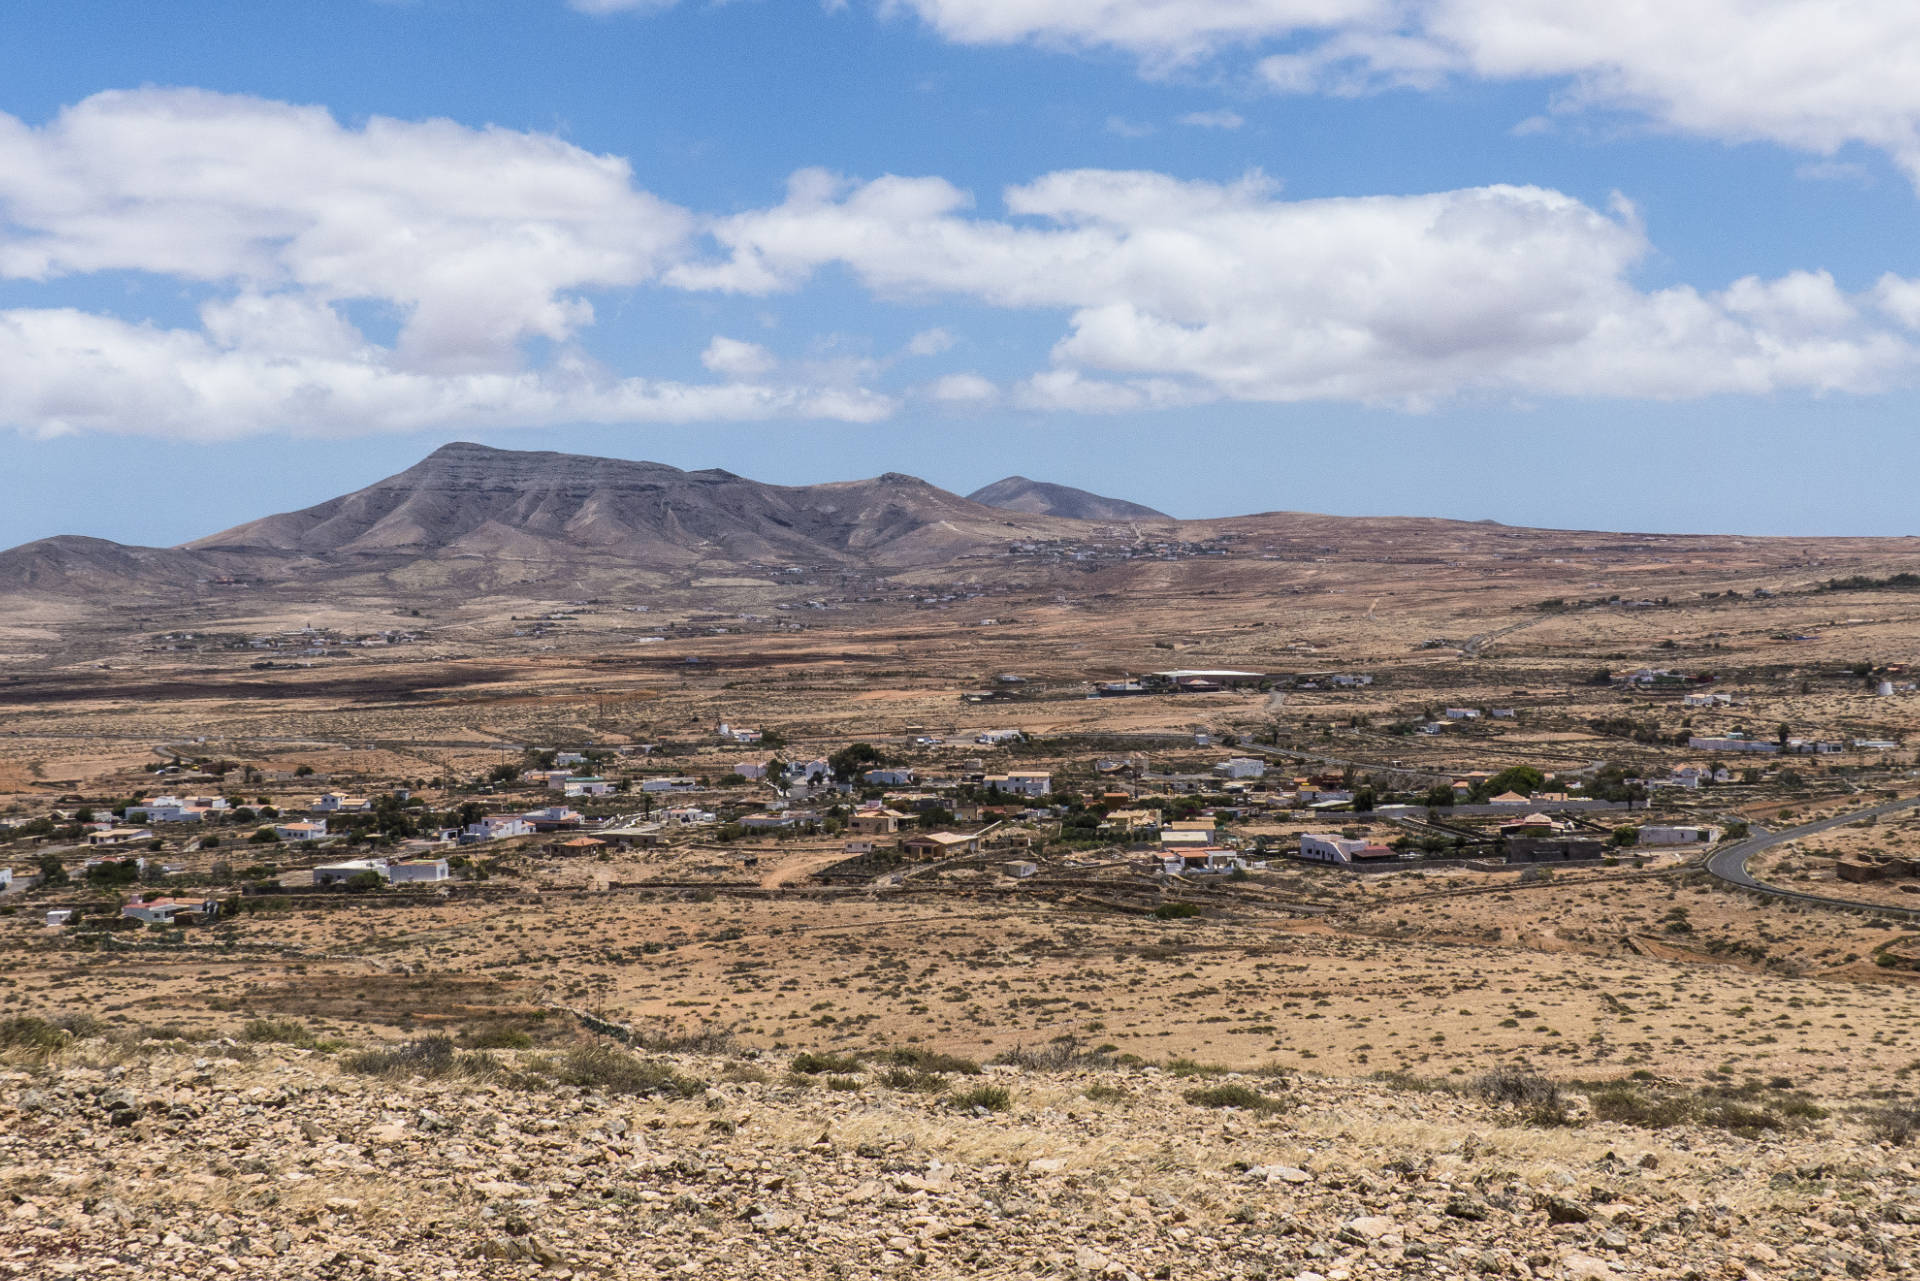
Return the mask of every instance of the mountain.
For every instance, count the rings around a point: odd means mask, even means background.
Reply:
[[[968,499],[997,509],[1080,520],[1123,521],[1172,519],[1165,514],[1143,505],[1106,497],[1073,487],[1031,480],[1020,476],[1011,476],[972,492]]]
[[[1044,520],[1009,521],[1006,514],[902,474],[812,486],[765,485],[722,470],[684,471],[661,464],[536,451],[507,451],[463,443],[444,446],[408,470],[362,489],[303,510],[266,517],[187,544],[186,551],[284,555],[337,564],[425,557],[478,557],[533,561],[612,560],[654,568],[793,563],[887,568],[939,563],[1009,538],[1053,532]]]
[[[119,592],[142,583],[157,588],[181,588],[232,572],[221,558],[172,549],[127,546],[109,540],[71,535],[41,539],[0,553],[0,592]]]

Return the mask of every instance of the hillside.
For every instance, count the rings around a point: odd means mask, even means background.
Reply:
[[[1164,513],[1143,505],[1107,497],[1069,486],[1035,481],[1018,475],[1008,477],[968,494],[968,500],[1003,510],[1082,520],[1123,521],[1146,520],[1163,521],[1172,519]]]
[[[451,444],[395,476],[304,510],[271,516],[189,543],[189,550],[269,551],[341,563],[364,557],[482,556],[540,560],[615,559],[643,566],[830,564],[898,566],[939,562],[1009,537],[1006,517],[910,476],[890,473],[873,479],[812,486],[771,486],[716,469],[688,472],[660,464],[536,451],[504,451],[471,444]],[[1023,522],[1015,533],[1036,531]]]

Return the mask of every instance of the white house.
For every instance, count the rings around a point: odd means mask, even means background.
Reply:
[[[413,883],[429,883],[445,881],[450,878],[449,863],[444,859],[432,860],[417,860],[393,862],[387,865],[387,879],[392,884]]]
[[[273,831],[284,841],[311,841],[321,839],[328,835],[327,821],[322,819],[274,824]]]
[[[915,781],[915,773],[911,768],[899,767],[884,767],[865,771],[862,776],[863,781],[870,786],[912,786]]]
[[[746,744],[761,742],[763,735],[761,730],[744,727],[735,727],[723,722],[718,729],[718,736],[725,741]]]
[[[473,842],[533,835],[535,827],[520,815],[492,815],[467,826],[460,839],[464,842]]]
[[[313,867],[312,884],[317,887],[344,883],[359,875],[370,872],[377,874],[384,881],[390,880],[388,862],[382,859],[356,859]]]
[[[1472,720],[1481,718],[1481,711],[1475,708],[1457,707],[1450,707],[1443,710],[1446,719],[1454,721]]]
[[[826,779],[832,771],[827,759],[815,758],[801,762],[794,762],[788,765],[785,777],[790,781],[812,782]]]
[[[1018,741],[1023,737],[1022,731],[1011,729],[985,731],[975,736],[974,742],[983,745],[998,745]]]
[[[1187,874],[1216,874],[1246,869],[1245,859],[1236,851],[1221,847],[1200,847],[1173,851],[1164,851],[1157,856],[1162,874],[1169,876]]]
[[[570,778],[564,784],[563,795],[570,798],[585,796],[603,796],[613,794],[616,785],[608,780],[595,777]]]
[[[1694,708],[1730,707],[1734,701],[1731,694],[1720,692],[1705,692],[1685,695],[1682,701],[1684,706]]]
[[[1216,776],[1232,779],[1256,779],[1263,778],[1266,771],[1266,764],[1257,758],[1235,757],[1215,765],[1212,771]]]
[[[9,868],[0,868],[0,893],[4,893],[12,888],[13,880],[13,870]]]
[[[1390,848],[1364,839],[1347,838],[1325,833],[1305,833],[1300,838],[1300,855],[1303,859],[1343,865],[1351,865],[1358,862],[1395,858],[1395,854]]]
[[[990,790],[1031,798],[1048,795],[1052,790],[1051,774],[1045,771],[1011,771],[1004,775],[986,775],[984,785]]]
[[[203,820],[209,810],[215,807],[197,805],[174,796],[158,796],[127,807],[125,814],[128,820],[133,821],[143,818],[148,822],[198,822]]]
[[[586,763],[588,758],[583,753],[571,751],[560,751],[555,754],[554,762],[556,766],[576,766]]]
[[[1880,751],[1898,750],[1899,744],[1891,740],[1854,738],[1852,742],[1852,747],[1857,750]]]
[[[1332,686],[1338,688],[1355,688],[1369,686],[1373,683],[1374,679],[1371,675],[1337,674],[1330,677],[1328,683]]]
[[[314,799],[309,806],[309,812],[320,813],[353,812],[369,812],[373,805],[368,798],[348,796],[340,793],[328,793]]]
[[[698,783],[694,778],[681,776],[647,778],[641,781],[640,788],[643,793],[656,794],[697,791]]]
[[[144,828],[110,827],[103,830],[97,830],[89,833],[87,839],[88,846],[115,846],[150,840],[153,836],[152,831]]]
[[[188,916],[198,920],[210,920],[219,916],[220,904],[214,899],[192,900],[166,898],[127,904],[120,913],[123,918],[139,920],[149,924],[173,925],[178,917]]]

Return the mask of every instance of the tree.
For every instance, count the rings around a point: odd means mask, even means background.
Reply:
[[[1544,786],[1545,778],[1541,771],[1529,766],[1518,765],[1499,772],[1483,782],[1475,789],[1481,796],[1495,796],[1510,792],[1530,796]]]
[[[138,879],[140,870],[137,859],[105,860],[88,869],[85,876],[90,883],[104,885],[126,885],[134,883]]]
[[[280,838],[272,827],[262,827],[253,832],[248,841],[253,844],[268,844],[279,843]]]
[[[1453,806],[1455,802],[1454,792],[1450,786],[1443,784],[1436,784],[1428,789],[1424,796],[1423,803],[1430,808],[1447,808]]]
[[[312,776],[315,772],[312,766],[307,764],[300,764],[294,771],[294,776],[303,778]]]
[[[1783,722],[1778,725],[1776,734],[1777,742],[1783,746],[1787,744],[1790,734],[1790,727],[1788,723]]]
[[[44,854],[37,859],[37,867],[44,885],[63,885],[69,883],[69,878],[59,857],[53,854]]]
[[[1624,825],[1614,829],[1610,839],[1611,844],[1621,848],[1635,846],[1639,841],[1640,831],[1637,826],[1629,825]]]
[[[1354,795],[1352,804],[1353,812],[1370,812],[1375,808],[1376,800],[1375,790],[1370,786],[1361,787]]]
[[[354,874],[343,883],[347,892],[360,893],[380,888],[386,882],[379,872],[369,869]]]
[[[828,756],[828,765],[835,777],[844,781],[851,781],[864,767],[884,764],[882,754],[870,744],[863,742],[856,742]]]

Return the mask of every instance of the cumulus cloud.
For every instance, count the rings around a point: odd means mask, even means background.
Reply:
[[[147,273],[217,292],[197,331],[152,328],[58,308],[7,312],[0,330],[0,419],[33,430],[108,429],[216,436],[286,427],[343,431],[549,420],[635,421],[796,413],[870,418],[886,400],[845,389],[814,396],[799,388],[685,386],[590,373],[584,364],[527,371],[523,345],[536,338],[566,347],[595,318],[589,292],[644,286],[687,253],[694,216],[635,187],[626,160],[590,153],[548,135],[379,118],[346,129],[322,109],[191,90],[144,90],[92,96],[38,128],[0,114],[0,279],[47,283],[103,271]],[[398,338],[389,349],[368,342],[339,308],[364,302],[398,318]],[[749,381],[755,372],[739,359],[716,372]]]
[[[1245,124],[1245,119],[1237,112],[1227,109],[1188,112],[1178,117],[1178,123],[1191,127],[1207,128],[1223,130],[1237,130]]]
[[[944,328],[936,327],[919,332],[912,336],[906,345],[905,350],[908,355],[918,357],[930,357],[941,353],[953,347],[956,341],[953,335]]]
[[[145,273],[202,298],[197,324],[157,324],[59,305],[0,310],[0,422],[36,432],[113,431],[215,439],[262,431],[346,432],[573,422],[634,423],[806,416],[871,421],[898,408],[876,385],[908,359],[936,359],[954,344],[945,328],[926,328],[884,359],[861,334],[822,336],[792,361],[746,340],[715,334],[699,356],[713,383],[656,379],[602,367],[580,352],[597,294],[676,291],[764,296],[801,288],[820,270],[841,265],[879,300],[946,300],[1059,315],[1059,336],[1028,377],[999,386],[973,373],[924,369],[912,394],[954,404],[996,401],[1061,412],[1145,409],[1218,400],[1338,399],[1415,406],[1472,394],[1673,397],[1796,389],[1870,391],[1907,378],[1920,334],[1920,284],[1892,276],[1858,294],[1813,271],[1737,281],[1721,290],[1638,288],[1633,275],[1651,247],[1631,208],[1597,209],[1552,189],[1500,186],[1418,195],[1289,201],[1261,174],[1219,184],[1138,171],[1061,170],[1007,190],[996,213],[944,178],[889,176],[860,183],[814,169],[795,173],[778,205],[715,218],[680,209],[637,187],[627,164],[536,133],[377,119],[349,129],[318,109],[191,91],[145,90],[92,97],[37,127],[0,115],[0,279],[61,294],[62,281],[105,272]],[[376,340],[367,331],[391,319],[398,337]]]
[[[1027,42],[1062,48],[1116,48],[1135,55],[1155,74],[1234,47],[1259,54],[1258,75],[1275,91],[1353,94],[1397,87],[1431,88],[1453,77],[1558,80],[1557,111],[1601,107],[1638,113],[1661,127],[1719,139],[1764,140],[1823,153],[1856,141],[1891,153],[1920,183],[1920,7],[1907,0],[1616,0],[1602,5],[1555,0],[888,0],[885,8],[911,12],[947,39],[972,44]]]
[[[1113,47],[1127,50],[1160,65],[1196,58],[1227,45],[1309,29],[1356,23],[1385,23],[1397,6],[1389,0],[882,0],[882,11],[911,11],[946,38],[967,44],[1005,44],[1029,41],[1061,47]]]
[[[726,375],[750,377],[764,375],[776,367],[777,361],[769,350],[757,344],[716,335],[702,354],[702,364],[711,371]]]
[[[843,265],[879,296],[918,300],[946,294],[1008,308],[1061,310],[1068,316],[1050,368],[1021,387],[1024,403],[1046,408],[1136,409],[1218,398],[1263,401],[1339,399],[1418,406],[1469,393],[1682,397],[1790,388],[1871,391],[1905,376],[1915,357],[1907,337],[1888,328],[1879,302],[1845,295],[1827,275],[1800,272],[1775,281],[1745,280],[1715,294],[1680,286],[1647,293],[1632,284],[1631,273],[1651,248],[1633,211],[1623,203],[1605,213],[1551,189],[1498,186],[1421,195],[1287,201],[1259,174],[1231,184],[1182,181],[1152,172],[1079,170],[1053,173],[1005,192],[1006,219],[975,214],[969,194],[938,178],[889,177],[855,184],[815,170],[794,175],[782,205],[718,220],[709,230],[721,253],[668,270],[667,279],[684,287],[761,294],[798,287],[822,266]]]
[[[937,401],[957,405],[979,405],[996,401],[1000,393],[994,383],[982,376],[970,371],[945,375],[928,383],[925,393]]]
[[[652,13],[674,7],[679,0],[567,0],[568,7],[580,12],[598,16],[627,12]]]
[[[882,420],[896,410],[892,399],[857,388],[811,388],[739,381],[707,385],[610,376],[574,357],[539,371],[431,373],[394,366],[379,348],[357,341],[338,317],[278,315],[283,327],[269,333],[157,328],[70,309],[0,310],[0,419],[39,435],[100,432],[205,440],[231,439],[273,429],[319,434],[370,430],[418,430],[455,425],[506,429],[572,421],[611,424],[812,417],[862,422]],[[291,329],[296,342],[276,344]]]

